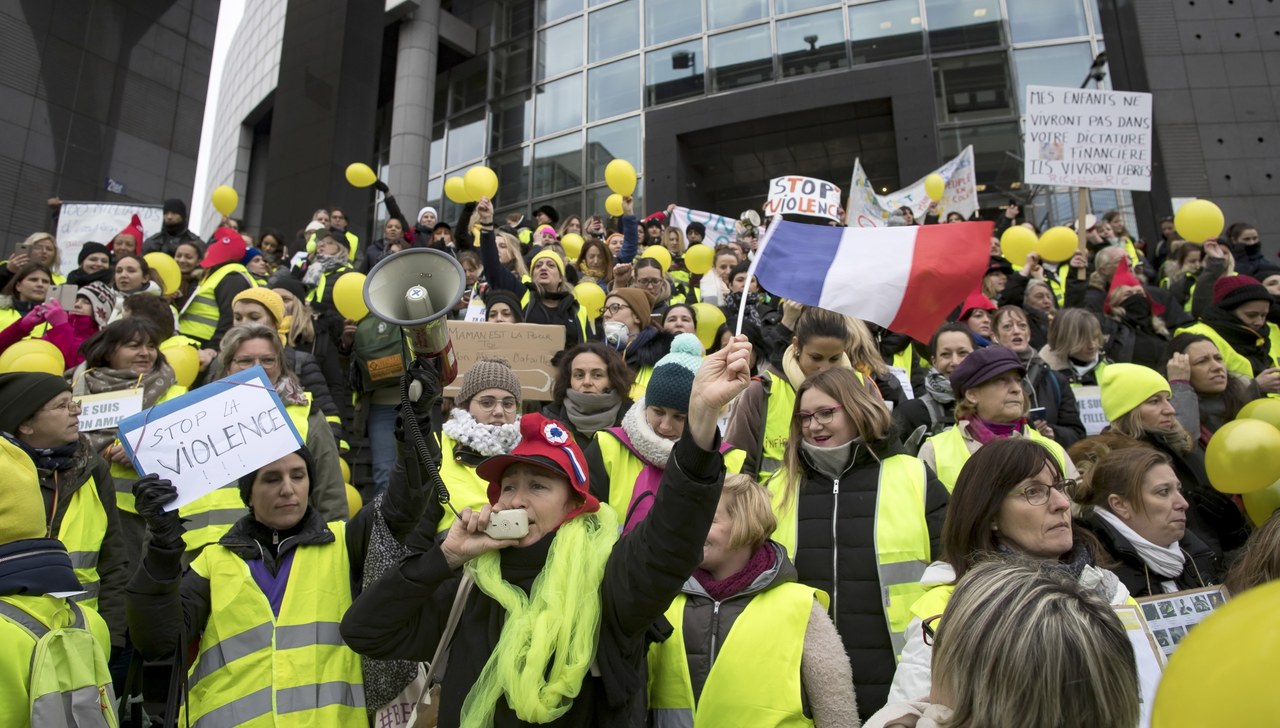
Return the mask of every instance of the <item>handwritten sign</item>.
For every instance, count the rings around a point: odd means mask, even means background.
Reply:
[[[111,240],[131,222],[132,215],[139,214],[145,237],[160,231],[163,224],[163,212],[160,206],[82,202],[63,202],[59,211],[58,225],[55,237],[59,251],[60,272],[66,274],[78,268],[77,257],[84,243],[92,241],[110,245]]]
[[[523,400],[550,401],[556,370],[551,361],[565,346],[565,330],[563,326],[531,324],[509,324],[450,321],[448,325],[450,335],[458,361],[458,377],[453,384],[445,388],[444,396],[456,397],[466,374],[477,360],[486,357],[501,357],[508,361],[521,384]]]
[[[839,222],[841,189],[833,184],[819,179],[796,176],[784,176],[771,179],[768,198],[764,206],[764,211],[768,217],[787,214],[822,217]]]
[[[205,385],[119,422],[120,440],[138,473],[154,473],[172,481],[178,491],[178,498],[166,506],[166,511],[178,508],[301,447],[302,440],[261,365]]]
[[[1077,386],[1072,388],[1073,395],[1075,395],[1079,414],[1088,436],[1098,435],[1110,424],[1103,411],[1099,386]]]
[[[1150,191],[1152,163],[1152,95],[1148,93],[1065,88],[1028,85],[1025,109],[1024,181],[1031,184]]]
[[[677,206],[672,211],[671,226],[680,230],[683,234],[691,223],[697,222],[703,224],[705,228],[705,235],[703,243],[709,245],[713,248],[735,241],[735,219],[711,213]]]
[[[121,419],[140,413],[143,407],[143,393],[140,388],[120,391],[85,395],[77,397],[82,409],[78,419],[80,432],[89,432],[117,427]]]
[[[911,209],[917,221],[922,223],[931,201],[925,190],[925,180],[928,175],[923,176],[907,187],[883,195],[877,194],[859,161],[855,160],[846,223],[850,227],[885,227],[891,215],[904,206]],[[941,175],[945,181],[944,195],[939,202],[939,212],[942,219],[952,212],[958,212],[967,220],[978,208],[973,150],[969,145],[959,155],[932,172]]]

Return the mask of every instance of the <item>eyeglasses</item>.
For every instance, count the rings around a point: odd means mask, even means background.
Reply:
[[[500,399],[493,397],[483,397],[474,400],[477,405],[486,410],[492,410],[499,404],[504,411],[514,411],[517,405],[517,400],[512,397],[508,397]]]
[[[73,399],[69,399],[64,402],[41,409],[40,412],[52,412],[65,411],[69,414],[76,415],[82,411],[83,407],[79,401]]]
[[[628,305],[620,303],[613,303],[615,304],[610,304],[604,307],[603,311],[611,315],[617,315],[622,310],[632,310]]]
[[[658,277],[652,278],[637,278],[636,281],[639,286],[647,288],[660,286],[662,282],[662,278]]]
[[[811,423],[815,421],[820,425],[825,425],[830,423],[836,411],[843,409],[842,405],[835,405],[831,407],[821,409],[811,413],[802,411],[797,414],[801,427],[808,427]]]
[[[248,368],[260,363],[263,367],[274,367],[279,361],[277,357],[273,356],[255,357],[246,356],[244,357],[236,357],[232,362],[238,366]]]
[[[936,635],[936,626],[943,614],[939,614],[928,618],[922,622],[922,637],[923,641],[926,646],[932,646],[934,640]]]
[[[1046,505],[1050,498],[1050,490],[1057,491],[1070,501],[1079,482],[1074,479],[1065,479],[1049,485],[1038,483],[1033,483],[1011,490],[1010,495],[1020,495],[1024,497],[1029,505],[1036,506]]]

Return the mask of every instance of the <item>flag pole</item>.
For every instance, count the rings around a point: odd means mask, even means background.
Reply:
[[[735,335],[741,335],[749,289],[760,261],[764,256],[764,252],[771,237],[781,219],[781,215],[775,215],[770,221],[765,233],[761,238],[755,255],[752,259],[747,274],[747,278],[741,298],[736,322]]]

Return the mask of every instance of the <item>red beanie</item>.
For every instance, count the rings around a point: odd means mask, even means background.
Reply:
[[[998,306],[983,294],[980,288],[976,289],[967,296],[961,307],[959,316],[956,320],[961,322],[965,321],[972,311],[979,310],[994,311]]]
[[[209,243],[201,263],[202,268],[212,268],[227,262],[239,262],[244,258],[247,249],[244,239],[234,230],[228,227],[220,227],[215,232]]]
[[[131,236],[135,241],[135,248],[134,252],[137,256],[141,254],[144,237],[141,220],[137,214],[134,214],[129,225],[119,232],[116,237],[123,235]]]
[[[1153,315],[1160,316],[1166,311],[1164,306],[1150,297],[1141,281],[1131,272],[1127,253],[1121,260],[1113,277],[1104,305],[1104,313],[1111,314],[1110,298],[1112,293],[1119,287],[1137,287],[1143,290],[1151,304]]]
[[[1269,302],[1272,300],[1270,293],[1259,281],[1249,275],[1222,276],[1216,280],[1213,287],[1213,304],[1225,310],[1233,310],[1248,302],[1257,300]]]

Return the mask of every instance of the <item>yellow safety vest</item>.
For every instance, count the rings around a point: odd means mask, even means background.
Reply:
[[[329,523],[335,539],[332,543],[297,546],[278,618],[274,616],[268,599],[252,577],[246,561],[220,545],[210,546],[190,566],[209,582],[211,610],[201,636],[199,652],[189,674],[189,702],[177,724],[254,727],[367,725],[360,657],[344,644],[338,626],[352,601],[349,560],[345,538],[345,523]]]
[[[76,575],[86,593],[71,598],[75,601],[96,610],[100,591],[100,579],[97,568],[102,544],[105,539],[108,522],[105,507],[96,491],[97,484],[91,475],[77,490],[70,500],[56,536],[66,547]]]
[[[797,583],[783,583],[753,596],[734,623],[708,674],[699,698],[694,700],[683,631],[683,617],[688,597],[679,594],[665,614],[675,630],[665,642],[653,644],[649,650],[649,704],[654,728],[715,728],[721,726],[750,726],[754,728],[813,727],[814,721],[804,715],[800,672],[805,634],[815,598],[826,606],[825,593]]]
[[[887,627],[897,656],[905,645],[905,632],[910,620],[910,605],[924,593],[919,581],[932,558],[925,504],[927,482],[924,462],[906,454],[888,457],[881,462],[878,480],[874,532],[877,567]],[[778,526],[773,537],[794,559],[798,542],[798,493],[784,511],[781,501],[785,494],[786,472],[780,469],[766,485],[770,489]]]
[[[629,398],[634,402],[642,398],[647,390],[647,384],[653,374],[654,366],[642,366],[637,372],[631,388],[629,392]]]
[[[110,471],[113,478],[113,486],[116,492],[117,509],[125,513],[137,515],[132,487],[140,476],[133,468],[131,464],[123,464],[110,461]],[[188,388],[174,384],[156,401],[156,405],[186,393]],[[114,444],[120,445],[118,438]]]
[[[933,436],[928,441],[933,443],[936,469],[939,480],[944,484],[949,492],[953,490],[963,467],[971,455],[959,427],[955,427]],[[1024,427],[1022,436],[1044,446],[1054,457],[1060,469],[1065,473],[1067,458],[1065,451],[1058,443],[1043,436],[1034,428]]]
[[[1208,324],[1198,322],[1192,325],[1178,329],[1175,334],[1189,333],[1203,335],[1214,342],[1222,356],[1227,369],[1232,373],[1240,375],[1251,381],[1254,377],[1253,366],[1249,359],[1240,354]],[[1271,365],[1275,366],[1275,354],[1277,350],[1277,344],[1275,336],[1269,336],[1271,346],[1272,360]],[[1261,333],[1258,338],[1262,338]]]
[[[955,589],[955,584],[938,584],[929,588],[911,607],[912,616],[919,619],[923,622],[935,616],[943,614],[946,606]]]
[[[0,309],[0,331],[19,321],[23,316],[16,309],[10,308]],[[49,330],[49,324],[45,323],[41,323],[36,326],[25,338],[29,339],[40,338]]]
[[[767,372],[768,381],[763,381],[767,403],[763,425],[762,449],[759,460],[759,482],[765,482],[776,471],[782,468],[787,443],[790,437],[790,429],[796,401],[796,391],[785,376],[778,376]]]
[[[590,341],[593,337],[589,337],[587,333],[588,325],[590,320],[584,308],[579,304],[576,318],[577,318],[582,337],[582,341]],[[531,302],[534,290],[528,287],[531,283],[528,275],[521,278],[526,285],[525,293],[522,295],[520,303],[522,314],[527,313],[530,302]]]
[[[646,464],[630,451],[614,433],[605,430],[597,433],[596,441],[599,445],[603,464],[609,476],[609,493],[607,502],[620,514],[627,514],[634,494],[635,483]],[[745,460],[745,451],[736,448],[732,448],[723,454],[726,475],[741,473]]]
[[[191,503],[179,509],[180,516],[187,520],[184,539],[187,552],[196,552],[216,543],[249,511],[241,497],[238,482],[232,482],[204,495]],[[308,433],[308,419],[311,409],[311,394],[306,392],[307,403],[287,406],[286,411],[305,444]]]
[[[220,313],[215,294],[217,287],[225,277],[233,273],[242,275],[251,287],[256,287],[256,283],[241,263],[227,263],[202,281],[179,318],[179,330],[181,334],[206,342],[213,338],[218,324]]]
[[[439,469],[441,478],[449,491],[451,504],[459,511],[467,507],[478,509],[488,503],[488,482],[477,474],[475,468],[469,467],[454,456],[455,441],[445,433],[440,434],[441,461]],[[456,518],[450,509],[446,508],[438,524],[437,533],[445,532]]]

